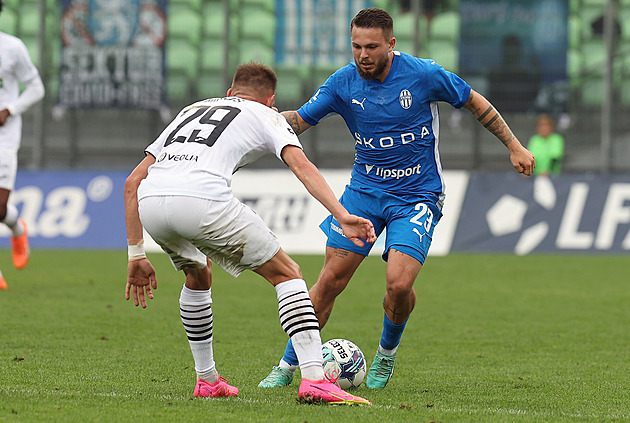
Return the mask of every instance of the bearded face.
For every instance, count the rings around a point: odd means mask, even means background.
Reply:
[[[360,76],[367,80],[383,80],[387,73],[388,68],[390,64],[390,53],[393,49],[395,42],[395,38],[386,39],[381,28],[369,28],[353,27],[351,30],[352,46],[354,59]]]

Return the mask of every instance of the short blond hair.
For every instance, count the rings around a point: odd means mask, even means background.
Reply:
[[[233,94],[248,94],[261,99],[276,93],[277,79],[275,72],[269,67],[260,63],[251,62],[239,65],[236,70],[231,87]]]

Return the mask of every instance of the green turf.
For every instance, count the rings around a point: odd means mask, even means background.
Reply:
[[[583,422],[630,421],[630,320],[629,257],[602,256],[557,256],[457,255],[429,258],[416,284],[418,301],[403,337],[394,377],[384,391],[373,391],[362,386],[355,392],[372,400],[373,407],[342,407],[297,404],[297,384],[278,389],[257,389],[257,384],[279,359],[287,339],[278,322],[275,290],[251,271],[235,280],[216,268],[213,290],[215,353],[219,372],[242,390],[238,398],[211,400],[194,399],[192,395],[195,379],[192,359],[178,313],[178,296],[183,280],[162,254],[150,255],[159,275],[156,296],[145,311],[124,300],[126,252],[35,251],[28,267],[20,272],[12,268],[8,250],[0,251],[0,264],[10,288],[0,292],[0,422],[86,421],[95,422],[143,421],[308,422]],[[338,337],[350,339],[362,348],[370,364],[380,337],[385,266],[379,257],[369,257],[338,301],[332,316],[322,335],[323,340]],[[322,257],[296,256],[309,285],[313,283],[323,261]]]

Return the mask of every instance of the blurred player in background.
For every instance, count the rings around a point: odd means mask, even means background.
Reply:
[[[143,250],[143,227],[170,257],[176,269],[184,272],[186,280],[180,295],[180,313],[193,355],[198,381],[193,395],[200,397],[236,396],[240,392],[217,373],[213,355],[213,322],[211,288],[211,259],[235,277],[248,268],[266,278],[276,288],[281,325],[292,340],[302,371],[299,397],[301,401],[352,404],[371,404],[367,400],[347,393],[324,378],[319,327],[300,268],[281,248],[276,237],[258,215],[234,197],[231,188],[232,173],[266,153],[273,153],[286,163],[311,194],[335,216],[349,240],[362,248],[365,244],[360,238],[372,243],[377,239],[370,220],[350,215],[339,202],[318,170],[305,156],[298,138],[282,116],[273,109],[277,80],[274,72],[264,65],[252,63],[237,67],[228,97],[208,99],[186,107],[146,150],[147,155],[126,180],[125,205],[129,253],[126,299],[132,293],[135,305],[146,307],[145,292],[150,299],[157,284],[154,270]]]
[[[542,176],[556,175],[560,174],[564,157],[564,148],[565,142],[563,136],[555,131],[555,126],[553,118],[548,114],[542,114],[537,117],[536,134],[531,137],[528,143],[528,148],[535,156],[537,160],[537,165],[533,175],[537,176]]]
[[[379,9],[364,9],[357,14],[351,24],[351,38],[354,61],[333,74],[299,110],[282,113],[298,135],[330,113],[337,113],[343,117],[355,143],[356,152],[351,181],[340,200],[350,213],[372,220],[378,236],[385,228],[387,234],[383,259],[387,261],[383,329],[375,357],[367,375],[366,384],[369,388],[384,388],[393,374],[396,354],[405,324],[416,303],[416,295],[413,285],[429,250],[434,229],[440,218],[445,195],[445,189],[438,149],[439,126],[438,101],[444,101],[455,107],[468,109],[479,122],[499,139],[509,150],[511,163],[518,172],[531,176],[535,166],[534,157],[516,138],[497,110],[483,97],[458,76],[445,70],[433,60],[420,59],[394,50],[393,23],[389,13]],[[344,289],[373,245],[358,247],[339,234],[337,220],[332,215],[320,225],[328,237],[324,265],[317,282],[309,291],[321,329],[328,321],[336,298]],[[298,364],[290,339],[284,356],[259,386],[268,387],[288,385]]]
[[[26,224],[23,220],[18,218],[18,209],[14,206],[7,203],[11,192],[14,188],[18,164],[18,151],[21,143],[22,125],[21,114],[44,97],[45,89],[39,74],[32,62],[25,46],[21,40],[11,35],[0,32],[0,221],[11,230],[12,258],[15,267],[21,269],[26,266],[29,258],[29,249]],[[0,289],[7,289],[7,284],[0,270]],[[20,93],[19,82],[26,88]],[[0,0],[0,13],[2,13],[2,0]]]

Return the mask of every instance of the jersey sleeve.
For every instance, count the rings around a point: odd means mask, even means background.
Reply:
[[[163,148],[167,137],[173,130],[178,122],[177,119],[173,120],[151,144],[145,148],[145,155],[149,154],[157,159]]]
[[[161,151],[164,144],[163,140],[163,136],[162,135],[155,140],[155,141],[145,148],[145,155],[151,154],[149,155],[151,155],[157,159]]]
[[[431,61],[428,67],[428,73],[430,84],[429,96],[432,101],[444,101],[456,108],[462,108],[467,101],[470,94],[471,88],[464,80],[457,75],[444,69],[442,66],[438,65],[435,61]]]
[[[327,79],[325,83],[321,86],[318,89],[309,100],[309,101],[300,107],[297,112],[306,122],[313,126],[317,124],[322,119],[329,114],[334,113],[338,113],[336,109],[339,77],[339,71],[337,71]]]
[[[271,147],[275,155],[282,161],[281,153],[284,147],[291,145],[301,148],[303,148],[297,136],[284,117],[280,114],[274,111],[273,114],[266,122],[266,134]]]
[[[16,43],[13,45],[12,50],[15,55],[15,65],[14,74],[17,80],[25,86],[24,90],[12,103],[7,105],[7,108],[12,115],[18,115],[23,113],[45,96],[45,89],[38,71],[31,60],[26,47],[21,40],[16,39]]]
[[[17,59],[15,73],[17,78],[21,83],[26,84],[34,78],[39,78],[39,74],[36,67],[34,65],[31,60],[26,47],[23,42],[19,40],[15,47],[16,55]]]

